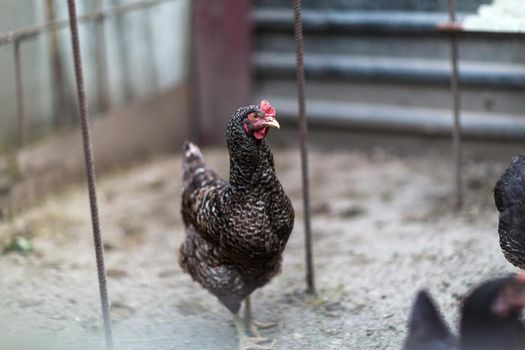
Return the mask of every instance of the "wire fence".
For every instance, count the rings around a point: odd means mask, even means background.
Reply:
[[[25,146],[28,138],[27,121],[25,109],[25,91],[23,81],[23,77],[21,45],[25,42],[47,33],[52,33],[69,26],[71,37],[71,45],[73,53],[79,111],[86,172],[95,252],[97,267],[101,306],[104,325],[106,350],[113,350],[113,337],[104,258],[104,253],[97,200],[96,179],[93,155],[86,89],[83,70],[78,23],[83,22],[93,22],[96,26],[96,35],[99,45],[105,48],[105,38],[104,33],[101,29],[106,19],[133,11],[143,10],[159,4],[166,3],[175,0],[146,0],[99,10],[77,17],[76,0],[68,0],[68,10],[69,16],[68,20],[51,21],[46,24],[0,34],[0,46],[12,45],[14,56],[14,67],[16,90],[16,99],[18,123],[18,137],[20,146]],[[103,69],[98,72],[98,76],[100,99],[105,110],[110,107],[109,91],[104,49],[98,51],[97,60]],[[48,7],[48,17],[53,17],[53,7]]]

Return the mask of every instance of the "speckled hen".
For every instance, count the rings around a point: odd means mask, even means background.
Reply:
[[[515,157],[510,165],[502,176],[497,182],[494,189],[494,197],[496,206],[499,212],[499,223],[498,228],[500,245],[503,252],[508,261],[517,267],[525,270],[525,156],[521,155]]]
[[[184,147],[182,207],[181,211],[186,230],[186,237],[180,249],[180,266],[196,281],[214,295],[234,314],[241,348],[263,347],[253,339],[246,338],[244,326],[248,327],[257,335],[256,329],[250,319],[249,296],[256,289],[265,285],[280,271],[282,254],[292,230],[294,221],[294,210],[276,175],[272,154],[265,141],[270,128],[279,128],[274,109],[267,101],[262,101],[260,106],[254,105],[240,108],[233,115],[227,124],[225,135],[230,158],[230,172],[229,181],[222,180],[214,171],[208,168],[198,147],[188,142]],[[246,299],[246,318],[243,326],[238,314],[242,303]]]

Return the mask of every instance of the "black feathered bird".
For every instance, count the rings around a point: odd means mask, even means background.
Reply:
[[[494,197],[496,206],[499,213],[499,221],[498,228],[500,245],[503,252],[508,261],[518,268],[525,269],[525,156],[520,155],[515,157],[505,172],[497,182],[494,188]]]
[[[461,308],[461,314],[459,340],[451,333],[442,318],[428,293],[424,291],[419,292],[414,303],[409,324],[408,334],[403,349],[408,350],[486,350],[501,349],[510,350],[525,349],[525,326],[520,318],[522,310],[525,306],[525,275],[511,275],[486,281],[475,288],[465,299]]]
[[[196,281],[219,299],[234,315],[241,346],[253,347],[245,336],[243,326],[238,314],[242,301],[246,299],[246,310],[245,325],[257,334],[250,317],[249,296],[256,289],[265,285],[280,271],[282,254],[292,230],[294,221],[294,210],[276,175],[272,154],[264,140],[270,128],[279,128],[274,109],[267,101],[262,101],[260,106],[242,107],[235,112],[227,124],[225,136],[230,157],[230,172],[229,181],[222,180],[214,171],[208,168],[198,147],[188,142],[184,147],[183,173],[182,215],[186,230],[186,237],[180,249],[180,266]]]

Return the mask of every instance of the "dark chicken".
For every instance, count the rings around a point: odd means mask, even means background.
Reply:
[[[239,334],[241,347],[260,347],[253,338],[250,343],[244,336],[243,326],[238,315],[242,301],[249,297],[252,292],[268,283],[280,270],[283,251],[293,228],[294,210],[275,173],[273,157],[264,140],[270,128],[279,128],[273,107],[266,101],[262,101],[260,106],[254,105],[238,109],[228,122],[225,135],[230,158],[230,171],[229,182],[220,179],[214,171],[208,168],[198,147],[190,143],[184,146],[182,209],[182,215],[186,230],[186,237],[180,249],[180,266],[196,281],[219,299],[234,315]],[[250,319],[249,298],[245,305],[246,313],[245,324],[256,334]]]
[[[429,296],[424,291],[418,294],[411,316],[408,335],[403,350],[486,350],[501,349],[510,350],[525,349],[525,326],[520,319],[521,313],[525,305],[525,275],[510,275],[505,277],[490,280],[483,283],[472,291],[466,298],[462,306],[459,343],[450,332],[438,313]]]
[[[525,156],[520,155],[515,157],[509,167],[495,185],[494,192],[494,197],[496,206],[499,212],[499,222],[498,229],[500,240],[500,246],[507,260],[517,267],[525,270]]]

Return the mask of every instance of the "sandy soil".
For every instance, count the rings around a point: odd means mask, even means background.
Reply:
[[[487,161],[468,162],[466,168],[467,204],[460,213],[452,209],[450,197],[452,187],[449,156],[441,150],[425,151],[416,156],[397,156],[376,148],[368,151],[339,151],[313,150],[310,155],[315,256],[318,297],[304,294],[304,265],[299,156],[296,149],[274,152],[280,179],[293,200],[297,215],[295,228],[285,253],[283,272],[268,285],[254,294],[254,312],[259,321],[277,321],[279,326],[263,333],[277,340],[276,349],[399,349],[405,334],[405,325],[413,297],[418,288],[425,286],[434,294],[450,324],[455,324],[460,299],[472,285],[487,277],[514,270],[505,260],[498,246],[496,213],[492,203],[491,187],[507,164]],[[180,156],[151,161],[131,170],[118,172],[99,181],[99,196],[113,314],[116,349],[234,349],[236,342],[235,330],[229,312],[180,270],[177,261],[177,250],[183,235],[179,209],[180,179]],[[0,223],[0,237],[16,234],[28,237],[34,243],[35,251],[27,255],[12,253],[0,256],[0,338],[5,343],[38,341],[39,346],[56,341],[67,349],[102,349],[102,336],[99,318],[100,311],[87,197],[84,187],[78,186],[58,195],[48,197],[39,205],[12,219]],[[209,163],[223,174],[227,173],[227,161],[223,149],[206,149],[205,154]]]

